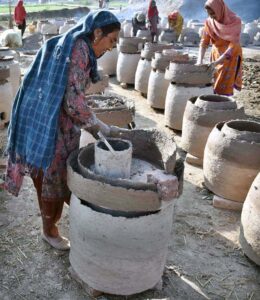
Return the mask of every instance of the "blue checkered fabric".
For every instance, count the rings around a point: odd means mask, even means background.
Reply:
[[[87,35],[96,29],[119,21],[113,14],[107,11],[102,11],[94,13],[90,13],[79,21],[74,27],[64,34],[53,38],[47,41],[42,47],[37,54],[34,61],[26,74],[17,94],[14,103],[8,133],[8,142],[7,151],[13,163],[18,159],[28,166],[46,170],[51,164],[55,151],[59,114],[68,79],[68,69],[73,46],[78,38],[82,38],[88,43],[90,51],[89,55],[91,66],[91,70],[90,75],[92,82],[98,81],[97,64],[94,53]]]

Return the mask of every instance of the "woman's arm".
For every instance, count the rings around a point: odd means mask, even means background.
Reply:
[[[199,52],[198,55],[197,64],[203,64],[203,60],[207,49],[210,43],[210,37],[207,31],[207,27],[205,25],[204,28],[200,44]]]
[[[83,40],[79,39],[76,43],[72,52],[71,60],[69,68],[69,72],[68,83],[65,95],[65,103],[64,107],[66,111],[74,121],[77,125],[94,133],[100,129],[104,135],[109,135],[110,131],[110,127],[98,119],[91,109],[87,104],[85,97],[85,91],[86,85],[90,79],[89,76],[90,68],[88,55],[89,51],[87,44]]]
[[[82,39],[78,39],[75,44],[72,52],[70,64],[68,74],[68,81],[66,90],[64,98],[65,102],[64,107],[66,111],[77,125],[87,128],[97,124],[97,119],[95,115],[87,104],[85,97],[85,91],[86,85],[90,79],[89,77],[90,67],[88,54],[89,52],[88,46]]]

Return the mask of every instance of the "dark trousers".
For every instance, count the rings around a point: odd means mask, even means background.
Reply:
[[[24,19],[23,23],[18,25],[18,27],[21,31],[21,35],[22,37],[24,33],[26,28],[26,20]]]

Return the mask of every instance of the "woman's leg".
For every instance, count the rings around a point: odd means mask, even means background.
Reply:
[[[21,35],[23,38],[24,31],[25,33],[26,25],[26,20],[24,20],[22,26],[21,31]]]
[[[68,205],[70,199],[69,197],[53,199],[49,198],[42,197],[42,192],[43,172],[41,171],[34,177],[33,175],[32,179],[37,192],[37,196],[40,209],[42,218],[43,228],[43,233],[47,236],[52,237],[54,238],[59,237],[59,232],[56,223],[60,220],[62,213],[64,203],[65,201]]]

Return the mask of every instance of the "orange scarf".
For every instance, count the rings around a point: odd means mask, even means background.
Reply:
[[[216,39],[216,37],[220,38],[226,41],[229,41],[235,43],[239,43],[240,39],[241,27],[241,20],[235,13],[230,10],[223,0],[209,0],[205,2],[205,7],[210,7],[214,12],[216,16],[216,19],[208,18],[207,17],[206,24],[209,30],[209,34],[211,38]]]

